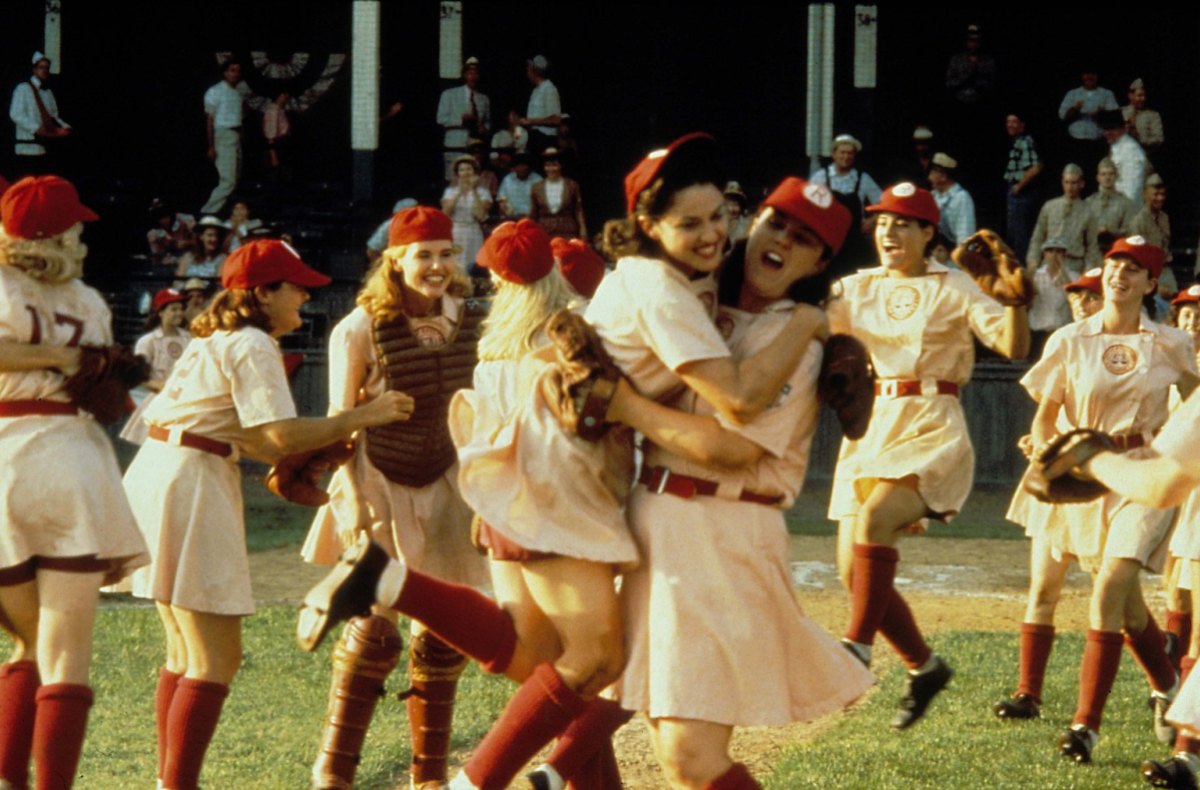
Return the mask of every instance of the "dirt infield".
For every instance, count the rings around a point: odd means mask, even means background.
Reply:
[[[897,584],[912,605],[923,628],[934,634],[943,630],[1015,631],[1022,619],[1027,581],[1028,543],[1022,540],[914,538],[905,540]],[[807,613],[834,634],[840,633],[848,615],[847,598],[838,583],[834,567],[834,538],[794,536],[792,540],[793,575],[800,600]],[[296,603],[307,587],[322,576],[325,570],[303,564],[294,546],[250,555],[256,595],[261,603]],[[733,755],[757,774],[766,774],[784,747],[813,736],[830,725],[830,721],[773,728],[746,728],[735,733]],[[665,787],[651,747],[646,723],[637,719],[618,734],[615,746],[627,788]],[[1086,574],[1074,570],[1069,578],[1058,612],[1058,627],[1064,630],[1085,630],[1090,583]],[[876,668],[884,673],[892,667],[889,651],[882,650]],[[1156,589],[1156,581],[1146,580],[1147,593]]]

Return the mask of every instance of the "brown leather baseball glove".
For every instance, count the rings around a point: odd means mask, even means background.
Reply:
[[[130,390],[148,380],[151,374],[149,362],[143,357],[135,354],[125,346],[116,344],[109,346],[82,346],[78,370],[65,380],[65,389],[73,404],[90,413],[101,423],[107,425],[115,423],[134,410],[134,404],[129,395]]]
[[[599,336],[586,320],[570,310],[563,309],[552,315],[546,322],[546,333],[553,345],[556,357],[556,367],[542,379],[543,397],[564,428],[585,440],[594,441],[604,436],[610,426],[605,420],[609,404],[616,391],[621,373],[608,355]]]
[[[1007,306],[1028,306],[1037,292],[1034,285],[1015,253],[999,235],[989,229],[981,229],[967,239],[952,252],[952,260],[963,270],[970,274],[983,291],[997,301]]]
[[[865,435],[871,417],[875,395],[874,390],[875,378],[868,351],[862,343],[850,335],[833,333],[826,342],[817,387],[818,397],[833,408],[845,435],[851,439],[858,439]]]
[[[273,493],[289,501],[306,506],[317,507],[328,503],[329,495],[321,484],[321,476],[326,472],[332,471],[346,462],[353,456],[355,444],[348,440],[341,440],[315,450],[288,456],[272,466],[264,481],[267,488]]]
[[[1090,429],[1077,429],[1053,437],[1035,453],[1024,482],[1025,489],[1041,501],[1054,504],[1087,502],[1104,495],[1109,490],[1102,483],[1084,476],[1077,468],[1099,452],[1118,450],[1115,444],[1107,434]]]

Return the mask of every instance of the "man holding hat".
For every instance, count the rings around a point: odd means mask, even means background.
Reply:
[[[10,117],[15,127],[16,176],[48,172],[55,168],[46,146],[46,142],[68,137],[72,128],[60,118],[55,96],[46,83],[50,75],[51,61],[40,52],[33,52],[31,77],[14,88],[10,108]]]
[[[955,180],[958,164],[956,160],[944,153],[938,152],[933,157],[929,177],[933,188],[932,193],[941,213],[939,228],[952,244],[956,245],[965,241],[976,229],[975,209],[973,200],[968,192]]]
[[[540,155],[544,149],[555,143],[561,118],[561,103],[557,88],[547,75],[550,67],[548,60],[540,53],[527,61],[527,77],[534,86],[528,102],[526,116],[519,119],[519,124],[529,130],[529,141],[527,150],[531,153]]]
[[[452,181],[454,161],[464,153],[471,138],[484,139],[491,127],[489,98],[477,90],[480,74],[480,60],[470,56],[464,63],[462,73],[464,84],[442,91],[437,110],[437,122],[444,130],[443,144],[446,182]]]
[[[1161,115],[1156,111],[1146,108],[1146,90],[1142,78],[1137,78],[1130,84],[1128,92],[1129,104],[1120,108],[1130,134],[1147,150],[1154,149],[1164,144],[1165,140]]]

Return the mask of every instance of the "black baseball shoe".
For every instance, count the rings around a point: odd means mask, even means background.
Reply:
[[[1076,724],[1061,734],[1056,741],[1057,750],[1060,755],[1081,764],[1091,763],[1091,755],[1098,741],[1099,735],[1081,724]]]
[[[1031,719],[1040,717],[1040,704],[1035,698],[1028,694],[1021,693],[1001,700],[993,704],[993,711],[996,716],[1003,719]]]
[[[528,783],[529,790],[551,790],[551,784],[549,776],[540,768],[529,773],[525,777]]]
[[[1171,788],[1175,790],[1197,790],[1197,779],[1191,764],[1187,758],[1177,755],[1165,761],[1147,760],[1141,764],[1141,773],[1146,782],[1154,787],[1163,788]]]
[[[297,639],[302,649],[311,653],[317,648],[327,633],[337,624],[355,616],[369,614],[372,605],[376,604],[376,584],[390,560],[385,550],[366,535],[362,533],[355,544],[347,549],[326,577],[309,590],[300,609],[297,625]]]
[[[935,655],[936,663],[934,667],[926,672],[916,675],[908,674],[908,691],[900,701],[900,708],[890,724],[893,728],[899,730],[907,729],[923,717],[932,699],[944,689],[954,675],[953,669],[939,656]]]

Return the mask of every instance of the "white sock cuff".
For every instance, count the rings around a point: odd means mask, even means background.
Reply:
[[[381,574],[376,586],[376,600],[385,607],[392,607],[398,599],[406,581],[407,571],[405,563],[397,560],[391,560]]]

